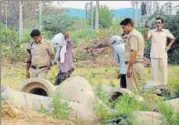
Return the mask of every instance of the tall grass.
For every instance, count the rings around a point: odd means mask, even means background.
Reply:
[[[160,102],[158,103],[159,107],[159,111],[164,117],[164,119],[162,120],[167,121],[168,124],[166,125],[179,125],[179,113],[177,113],[174,111],[175,110],[171,108],[171,106],[163,102]]]

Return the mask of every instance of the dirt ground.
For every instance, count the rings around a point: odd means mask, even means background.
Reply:
[[[21,110],[17,109],[18,112],[15,117],[11,117],[13,116],[9,115],[9,112],[5,111],[2,112],[1,123],[1,125],[72,125],[69,122],[65,121],[58,120],[54,120],[54,119],[46,115],[38,113],[39,112],[28,110],[30,109],[25,109]]]

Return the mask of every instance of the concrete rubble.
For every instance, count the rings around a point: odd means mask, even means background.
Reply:
[[[92,87],[87,80],[82,77],[76,76],[78,77],[74,77],[70,78],[60,85],[59,86],[55,86],[51,85],[51,83],[46,80],[36,79],[32,79],[24,80],[19,89],[20,90],[24,92],[17,91],[12,89],[8,87],[7,88],[3,90],[1,94],[3,98],[19,108],[26,108],[38,110],[41,109],[45,109],[49,111],[53,111],[53,97],[58,95],[62,102],[67,102],[72,111],[72,115],[76,118],[82,121],[88,121],[88,123],[92,123],[97,120],[94,109],[96,104],[98,103],[98,99],[96,98]],[[35,95],[36,93],[32,93],[35,92],[31,90],[36,89],[36,88],[41,89],[45,92],[46,92],[47,96]]]
[[[12,89],[8,87],[3,87],[1,90],[1,95],[5,101],[16,107],[21,108],[27,108],[35,110],[45,109],[49,111],[53,111],[53,98],[54,96],[58,96],[60,98],[61,102],[67,102],[72,111],[72,115],[77,119],[81,121],[86,121],[90,124],[96,123],[97,119],[96,115],[94,110],[96,105],[101,104],[107,109],[111,111],[111,109],[106,106],[103,102],[96,97],[93,88],[85,78],[78,76],[74,77],[72,77],[66,80],[61,84],[57,86],[53,86],[49,81],[41,79],[34,78],[25,80],[22,83],[19,89],[21,91],[17,91]],[[144,125],[143,121],[144,123],[145,121],[145,125],[160,125],[163,117],[162,115],[156,112],[146,112],[138,111],[133,114],[136,118],[136,122],[137,122],[141,123],[137,125]],[[125,94],[128,94],[129,96],[133,96],[139,101],[146,101],[141,97],[134,94],[134,93],[127,89],[110,87],[110,86],[105,85],[101,87],[107,95],[108,93],[109,97],[111,97],[117,93],[119,94],[119,97]],[[169,104],[175,109],[176,109],[176,112],[179,112],[179,108],[177,104],[179,104],[179,98],[171,100],[165,102]],[[16,110],[13,110],[13,108],[6,108],[6,110],[11,110],[10,112],[11,117],[15,117],[18,112],[20,115],[20,112]],[[36,89],[40,90],[40,93],[35,92],[37,91]]]
[[[169,105],[172,109],[175,109],[173,110],[177,113],[179,113],[179,98],[175,98],[177,99],[168,100],[164,102]]]
[[[136,95],[131,91],[130,90],[118,87],[116,88],[117,87],[112,87],[107,85],[103,85],[102,88],[102,89],[109,97],[110,98],[115,98],[116,99],[125,94],[127,94],[127,95],[135,97],[137,101],[142,101],[143,103],[144,99],[144,98],[138,95]],[[117,97],[114,97],[115,96]]]
[[[137,111],[133,113],[134,119],[135,119],[134,121],[135,123],[133,124],[138,125],[162,125],[160,124],[166,125],[167,122],[165,121],[163,116],[159,113],[155,112],[147,112],[141,111]]]

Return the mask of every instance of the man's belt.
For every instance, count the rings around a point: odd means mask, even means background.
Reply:
[[[134,64],[139,63],[144,63],[144,61],[135,61]],[[126,65],[130,62],[128,61],[124,62],[126,63]]]
[[[40,69],[48,67],[46,66],[37,67],[32,65],[31,68],[36,69]]]

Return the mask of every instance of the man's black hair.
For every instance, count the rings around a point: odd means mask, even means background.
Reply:
[[[157,17],[156,20],[161,20],[162,23],[164,23],[164,21],[161,17]]]
[[[38,29],[34,29],[34,31],[33,29],[30,35],[31,37],[40,36],[41,34],[41,33]]]
[[[134,25],[134,23],[132,19],[130,18],[125,18],[125,19],[121,21],[120,25],[124,25],[125,26],[129,24],[131,24],[132,28]]]

